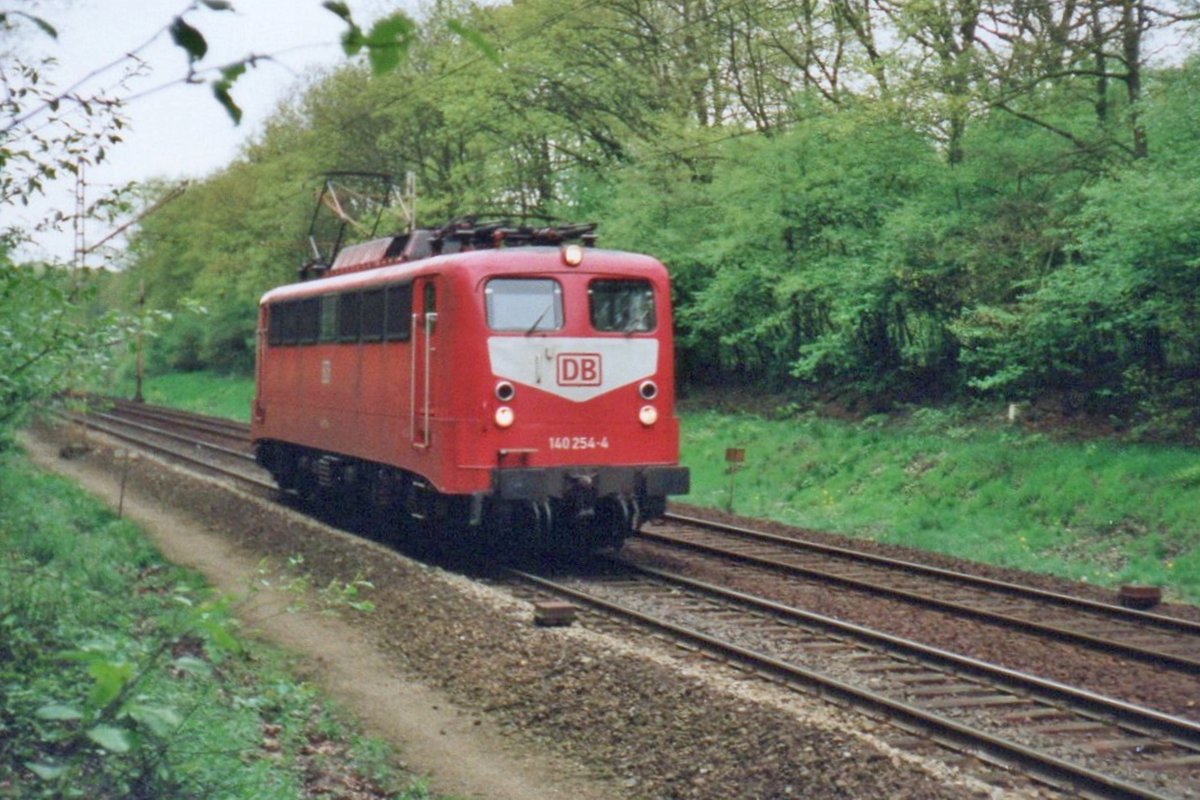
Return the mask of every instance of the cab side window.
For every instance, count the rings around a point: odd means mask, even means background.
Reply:
[[[424,313],[427,327],[426,329],[430,335],[435,334],[437,322],[436,286],[431,282],[425,284],[424,289]]]
[[[361,295],[356,292],[349,292],[338,296],[338,325],[338,340],[343,341],[355,341],[359,338],[361,323],[360,311],[361,303]]]
[[[385,295],[385,338],[389,341],[407,341],[411,335],[412,297],[412,284],[395,284],[387,287]]]
[[[282,344],[283,338],[282,326],[283,318],[282,304],[276,303],[267,305],[267,341],[269,346],[277,346]]]
[[[337,324],[337,297],[333,295],[327,295],[320,298],[320,332],[319,341],[324,342],[331,342],[336,340]]]
[[[384,320],[384,290],[378,289],[363,292],[361,302],[361,318],[362,322],[361,339],[365,342],[379,341],[383,338]]]

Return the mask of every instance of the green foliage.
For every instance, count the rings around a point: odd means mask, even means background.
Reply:
[[[692,469],[692,492],[685,501],[715,507],[727,506],[731,480],[722,456],[726,447],[745,447],[746,462],[733,478],[735,512],[1013,567],[1113,586],[1128,582],[1162,585],[1176,598],[1200,603],[1200,543],[1192,511],[1200,501],[1200,460],[1193,450],[1180,447],[1059,442],[944,412],[921,410],[905,421],[870,418],[857,425],[805,416],[777,420],[694,411],[683,416],[683,461]]]
[[[188,191],[145,221],[130,250],[137,262],[124,274],[124,306],[133,307],[140,286],[144,285],[149,307],[168,310],[174,315],[151,344],[151,368],[161,370],[210,368],[249,375],[253,367],[257,299],[266,287],[294,279],[297,251],[286,246],[283,230],[289,225],[300,231],[311,209],[302,184],[311,171],[300,154],[265,165],[242,164]]]
[[[115,314],[97,312],[91,304],[102,276],[50,268],[18,267],[10,264],[0,252],[0,426],[0,443],[6,439],[13,427],[24,420],[34,403],[44,400],[67,388],[77,388],[96,378],[110,363],[110,342],[123,336],[129,325]]]
[[[175,772],[167,751],[177,746],[185,727],[203,722],[205,715],[190,704],[207,702],[206,689],[169,676],[206,670],[237,652],[221,605],[205,597],[194,578],[166,567],[135,530],[60,481],[38,476],[10,455],[0,459],[0,490],[7,500],[0,514],[0,534],[6,556],[0,568],[0,596],[5,597],[3,643],[0,647],[0,682],[5,688],[1,711],[0,784],[20,796],[166,794],[191,781],[185,772]]]
[[[310,575],[306,568],[302,554],[295,554],[287,559],[282,569],[272,570],[265,558],[259,565],[250,589],[251,594],[267,589],[273,589],[293,595],[294,600],[288,607],[289,611],[313,610],[313,600],[319,613],[329,616],[336,616],[347,610],[365,614],[371,613],[375,607],[374,602],[364,595],[375,589],[374,585],[360,574],[349,581],[330,580],[325,586],[315,589]]]
[[[302,795],[307,764],[297,763],[301,749],[316,742],[343,741],[351,752],[336,769],[359,772],[386,787],[398,784],[387,764],[390,754],[380,743],[363,741],[326,708],[314,690],[287,675],[282,657],[256,644],[250,650],[239,640],[226,602],[214,596],[195,575],[164,563],[134,527],[112,515],[65,481],[39,474],[12,454],[0,454],[0,598],[5,599],[0,611],[0,798],[65,797],[219,797],[287,800]],[[332,607],[369,610],[365,581],[330,586],[319,595]],[[428,796],[419,786],[395,796],[413,800]],[[264,750],[266,730],[276,745]]]
[[[208,47],[206,40],[201,33],[189,24],[181,17],[176,17],[169,26],[169,33],[173,42],[186,52],[189,62],[194,64],[206,55]]]
[[[696,15],[707,3],[594,4],[582,15],[547,0],[492,6],[462,1],[437,4],[419,24],[394,17],[360,29],[341,2],[325,6],[347,22],[345,48],[366,58],[315,80],[277,113],[243,157],[143,223],[132,247],[128,281],[145,280],[155,307],[171,310],[188,297],[212,309],[216,325],[178,318],[156,345],[160,366],[248,371],[252,351],[255,302],[263,290],[293,278],[311,211],[312,175],[335,169],[416,174],[418,223],[432,224],[463,213],[543,213],[599,220],[603,244],[656,254],[673,272],[680,377],[686,383],[752,382],[868,397],[876,404],[975,396],[1016,400],[1051,394],[1152,436],[1186,435],[1200,422],[1197,308],[1196,175],[1200,173],[1200,64],[1194,61],[1097,83],[1092,66],[1096,42],[1071,38],[1091,25],[1067,26],[1072,36],[1051,41],[1032,29],[1011,30],[1003,5],[968,10],[885,3],[858,9],[817,5],[803,22],[766,3],[751,2]],[[980,23],[1006,32],[1013,44],[986,50],[961,38]],[[837,76],[803,68],[826,46],[846,72]],[[1106,17],[1104,36],[1141,35]],[[1145,24],[1162,32],[1176,23],[1156,11]]]
[[[247,70],[246,64],[240,62],[220,69],[221,77],[213,83],[213,93],[218,102],[226,109],[234,124],[240,124],[243,113],[241,109],[232,98],[231,91],[234,84]]]
[[[251,402],[254,396],[254,383],[251,377],[230,376],[201,371],[152,375],[144,381],[143,392],[146,402],[175,407],[197,412],[249,422]],[[119,380],[116,391],[122,396],[132,397],[135,383],[131,375],[126,374]]]
[[[148,342],[146,368],[150,374],[174,372],[190,372],[204,369],[205,363],[201,354],[205,347],[209,329],[201,315],[182,313],[176,315],[162,331]]]
[[[467,27],[461,22],[457,20],[448,20],[447,25],[449,30],[474,47],[489,60],[497,65],[501,64],[500,54],[489,40],[479,32]]]
[[[1195,93],[1200,71],[1194,62],[1178,72],[1163,76],[1152,117],[1172,146],[1159,157],[1150,158],[1087,185],[1077,195],[1077,207],[1060,223],[1072,232],[1069,246],[1061,247],[1061,262],[1032,281],[1017,283],[1015,301],[1002,308],[975,307],[963,320],[959,332],[971,346],[965,363],[977,388],[1028,395],[1047,387],[1060,387],[1078,396],[1080,405],[1138,420],[1139,430],[1177,436],[1200,423],[1200,408],[1195,401],[1196,364],[1200,361],[1200,239],[1191,221],[1200,213],[1200,178],[1200,138],[1190,123],[1194,112],[1184,99]]]

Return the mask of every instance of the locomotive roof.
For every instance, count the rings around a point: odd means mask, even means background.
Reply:
[[[553,273],[576,273],[617,272],[652,279],[665,275],[665,267],[656,259],[648,255],[589,247],[583,249],[583,261],[577,266],[568,266],[562,258],[563,248],[550,246],[523,246],[468,251],[397,263],[279,286],[265,293],[259,303],[266,303],[365,288],[377,283],[401,282],[427,274],[456,274],[473,281],[492,274]]]

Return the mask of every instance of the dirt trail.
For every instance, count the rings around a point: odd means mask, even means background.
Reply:
[[[310,612],[286,610],[296,597],[274,590],[262,590],[239,605],[239,615],[250,631],[301,656],[305,677],[320,686],[360,719],[368,732],[395,743],[409,771],[428,777],[433,792],[496,800],[616,800],[627,795],[614,787],[584,775],[579,767],[543,753],[531,751],[506,738],[485,718],[459,710],[441,693],[414,681],[394,668],[360,631],[347,622]],[[124,496],[124,514],[143,528],[168,560],[201,572],[219,591],[242,598],[257,573],[259,558],[212,531],[205,521],[142,499],[132,490]],[[27,435],[23,442],[32,460],[44,468],[71,478],[115,509],[119,499],[119,479],[85,460],[71,461],[59,458],[57,446]]]

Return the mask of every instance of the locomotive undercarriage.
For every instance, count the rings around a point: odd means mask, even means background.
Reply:
[[[481,545],[497,545],[548,552],[563,552],[617,548],[646,521],[664,514],[667,494],[687,493],[686,469],[674,467],[577,467],[493,469],[491,490],[470,495],[445,495],[419,476],[397,468],[275,442],[259,442],[256,451],[257,459],[272,475],[282,490],[312,503],[363,519],[384,533],[428,539],[435,536],[478,539]]]

